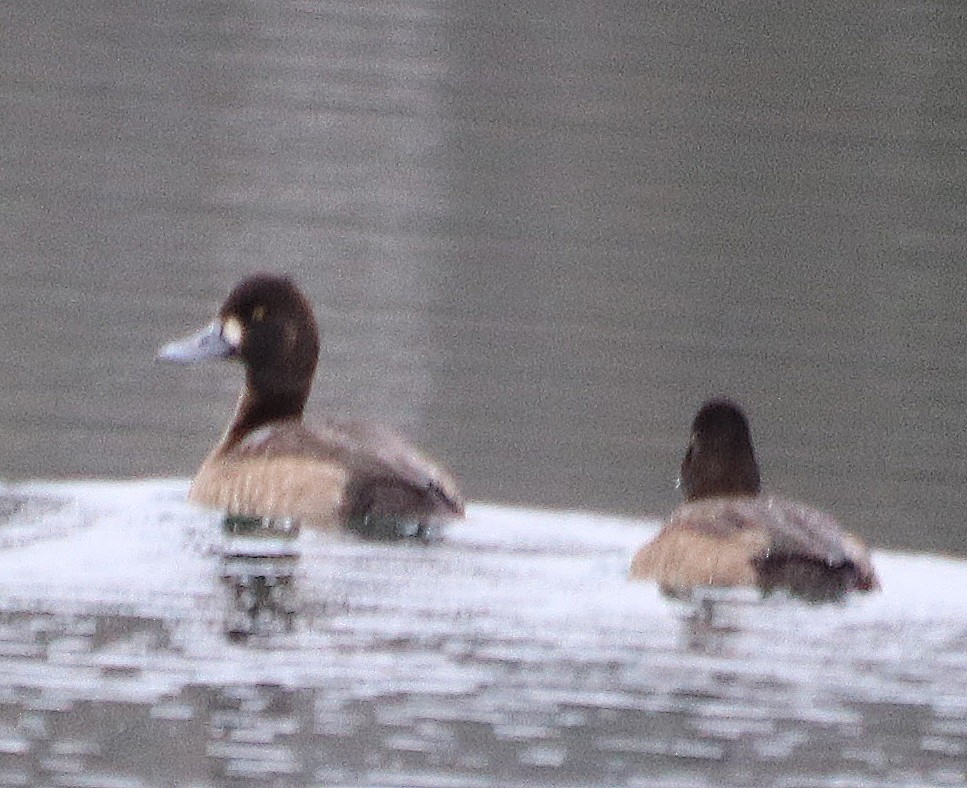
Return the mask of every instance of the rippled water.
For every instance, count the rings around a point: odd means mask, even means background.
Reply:
[[[655,528],[648,522],[480,505],[432,545],[380,545],[304,532],[294,539],[227,536],[211,518],[184,505],[184,482],[39,484],[9,489],[0,546],[0,783],[122,786],[147,784],[558,785],[957,785],[967,775],[967,602],[950,591],[967,584],[967,564],[941,558],[882,552],[876,555],[885,593],[839,606],[810,608],[776,597],[762,604],[738,595],[695,607],[665,601],[649,586],[625,582],[630,556]]]
[[[967,496],[965,359],[967,36],[962,1],[785,4],[439,2],[209,0],[155,3],[0,2],[0,278],[0,479],[102,478],[103,482],[9,486],[0,498],[0,784],[99,786],[185,784],[801,786],[962,785],[967,774],[965,565],[953,559],[878,551],[884,594],[825,609],[731,597],[695,611],[624,581],[628,560],[656,523],[550,510],[566,508],[649,517],[676,504],[673,482],[693,410],[708,395],[730,394],[748,405],[768,488],[827,508],[877,546],[967,552]],[[325,348],[311,406],[330,415],[375,417],[401,428],[455,469],[470,499],[550,509],[474,503],[469,518],[432,546],[372,545],[303,533],[296,539],[227,537],[213,520],[184,506],[185,482],[120,482],[121,477],[188,477],[224,426],[241,380],[237,368],[170,369],[153,361],[157,346],[205,321],[238,277],[262,269],[292,272],[319,308]]]

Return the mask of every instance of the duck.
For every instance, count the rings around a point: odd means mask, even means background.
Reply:
[[[239,282],[229,294],[212,322],[192,336],[166,344],[157,353],[161,360],[191,364],[212,359],[229,359],[241,363],[246,375],[234,414],[225,432],[201,464],[191,484],[187,499],[194,504],[224,513],[225,517],[288,521],[321,529],[345,529],[376,538],[426,535],[433,526],[464,517],[464,502],[454,478],[393,430],[363,421],[320,420],[310,426],[303,419],[320,352],[320,335],[310,302],[289,277],[272,274],[255,274]]]
[[[703,403],[692,422],[690,440],[680,467],[679,485],[685,500],[664,523],[657,536],[634,555],[630,570],[630,579],[655,581],[666,596],[689,599],[700,588],[754,588],[766,596],[780,590],[805,601],[818,603],[842,600],[849,592],[871,592],[880,588],[867,546],[857,537],[846,532],[831,515],[797,502],[763,493],[748,421],[742,409],[729,399],[717,398]]]

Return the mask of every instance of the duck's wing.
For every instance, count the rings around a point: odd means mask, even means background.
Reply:
[[[668,520],[666,527],[697,532],[720,539],[726,540],[751,531],[760,531],[769,538],[762,541],[769,553],[776,555],[793,555],[834,565],[865,560],[868,552],[860,540],[845,532],[834,517],[815,508],[784,499],[768,496],[719,498],[706,499],[681,505]]]
[[[767,528],[771,536],[771,550],[778,554],[794,554],[825,562],[831,565],[838,565],[863,558],[866,550],[859,541],[845,532],[834,517],[815,508],[780,498],[766,497],[755,500],[754,505],[759,512],[756,520],[762,527]]]
[[[871,591],[880,588],[868,548],[859,538],[845,531],[831,515],[811,507],[779,498],[768,497],[761,500],[764,514],[760,521],[770,534],[770,548],[757,561],[761,583],[766,590],[785,586],[802,596],[818,601],[835,598],[850,590]]]
[[[345,511],[348,519],[367,514],[419,518],[430,516],[458,517],[463,515],[464,503],[456,483],[449,474],[422,454],[396,432],[385,427],[357,421],[324,421],[313,423],[311,427],[298,420],[275,423],[254,431],[237,445],[234,451],[241,456],[248,454],[294,456],[344,468],[346,472]]]
[[[325,425],[338,440],[344,441],[347,446],[360,500],[357,504],[360,508],[380,508],[373,499],[387,495],[391,500],[393,489],[417,494],[418,500],[413,501],[412,507],[429,507],[428,513],[462,517],[464,513],[464,501],[456,482],[449,474],[395,431],[379,424],[357,421],[341,421]]]

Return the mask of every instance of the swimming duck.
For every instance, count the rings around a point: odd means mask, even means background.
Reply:
[[[235,286],[212,323],[191,337],[165,345],[159,352],[160,359],[191,363],[213,358],[236,359],[245,367],[245,380],[234,416],[221,440],[204,460],[190,488],[189,501],[236,516],[287,520],[327,528],[343,526],[368,536],[381,537],[423,534],[435,522],[464,516],[464,504],[453,479],[391,430],[360,422],[322,422],[310,428],[302,419],[320,352],[319,332],[309,301],[287,277],[256,274]]]
[[[739,406],[723,398],[706,401],[693,420],[689,446],[682,462],[679,483],[685,499],[664,524],[658,536],[635,555],[630,572],[632,578],[654,580],[667,595],[687,598],[698,587],[754,586],[766,594],[781,589],[812,602],[835,601],[851,591],[873,591],[880,587],[867,549],[859,539],[843,531],[834,518],[811,507],[761,493],[761,481],[747,420]]]

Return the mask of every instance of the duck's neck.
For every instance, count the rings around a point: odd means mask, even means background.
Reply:
[[[685,500],[691,502],[708,498],[721,497],[756,497],[760,492],[757,476],[754,485],[749,477],[739,480],[732,479],[722,480],[703,480],[699,483],[686,490]]]
[[[234,417],[221,443],[222,451],[232,447],[253,431],[271,422],[289,419],[301,419],[309,392],[308,387],[284,392],[275,391],[269,396],[259,393],[247,384],[241,392]]]
[[[752,449],[743,449],[739,451],[733,451],[713,458],[705,457],[701,463],[693,464],[688,456],[682,466],[680,477],[685,500],[690,502],[713,497],[722,497],[757,496],[761,490],[760,474]]]

